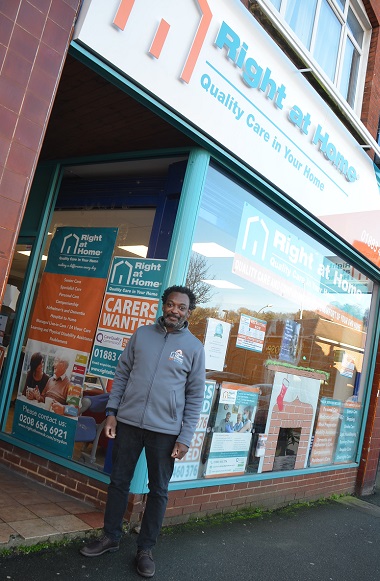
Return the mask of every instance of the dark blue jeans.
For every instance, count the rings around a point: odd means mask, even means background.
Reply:
[[[147,461],[148,473],[148,485],[149,491],[137,543],[139,549],[152,549],[156,543],[162,524],[168,500],[168,484],[173,472],[174,460],[171,455],[176,440],[176,436],[159,433],[138,428],[118,422],[117,427],[117,433],[113,450],[113,465],[108,492],[104,521],[104,532],[111,540],[119,540],[121,536],[123,519],[127,506],[130,485],[139,456],[144,447]]]

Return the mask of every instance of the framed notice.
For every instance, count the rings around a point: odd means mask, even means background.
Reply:
[[[236,347],[258,352],[262,352],[263,348],[267,322],[248,315],[242,314],[240,318],[238,333],[236,341]]]

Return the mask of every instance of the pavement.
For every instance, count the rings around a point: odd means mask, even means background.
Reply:
[[[5,549],[20,546],[32,546],[45,541],[56,541],[81,536],[94,531],[103,526],[103,513],[92,504],[83,502],[63,493],[27,478],[10,469],[0,465],[0,552]],[[0,581],[2,580],[0,570]]]
[[[230,516],[213,517],[208,520],[163,529],[154,552],[156,567],[155,581],[235,581],[239,580],[292,581],[354,581],[358,580],[375,581],[380,580],[380,493],[377,488],[374,495],[360,499],[348,496],[320,503],[291,507],[273,512],[263,513],[254,518]],[[137,580],[143,579],[136,573],[134,562],[136,534],[128,533],[123,537],[119,552],[105,554],[97,558],[84,558],[78,551],[85,541],[83,537],[74,539],[67,537],[68,544],[52,545],[45,549],[28,553],[0,554],[0,581],[7,580],[50,581],[54,579],[61,581],[98,581],[110,578],[114,581]],[[96,531],[84,532],[87,537]]]

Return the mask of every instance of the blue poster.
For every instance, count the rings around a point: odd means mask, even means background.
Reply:
[[[26,401],[22,401],[18,398],[15,403],[15,417],[12,430],[12,434],[18,438],[41,449],[46,449],[53,453],[66,458],[71,458],[75,440],[75,436],[77,424],[76,420],[59,415],[46,409],[45,404],[30,404]]]

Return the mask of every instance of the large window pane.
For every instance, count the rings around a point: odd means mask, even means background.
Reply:
[[[358,76],[359,62],[359,55],[352,42],[347,37],[346,42],[346,46],[340,86],[340,90],[342,94],[352,107],[354,104]]]
[[[318,22],[317,35],[313,55],[319,64],[333,82],[335,75],[340,38],[341,28],[341,24],[326,0],[324,0],[321,5],[319,21]]]
[[[202,453],[189,455],[199,457],[198,478],[261,472],[303,469],[312,466],[343,464],[355,460],[362,411],[363,391],[362,371],[373,282],[346,262],[266,206],[247,189],[239,185],[215,167],[211,167],[208,173],[195,234],[190,267],[190,280],[202,302],[190,317],[190,329],[205,343],[207,376],[214,394],[207,430],[205,425],[199,441],[204,441]],[[183,466],[176,469],[177,479],[187,472]]]
[[[307,2],[300,0],[288,0],[286,10],[285,19],[301,41],[308,49],[310,47],[313,25],[315,17],[316,0],[310,0]]]
[[[351,8],[349,8],[348,12],[347,21],[347,25],[349,29],[353,35],[356,41],[361,48],[363,40],[364,33],[363,29],[354,14]]]

